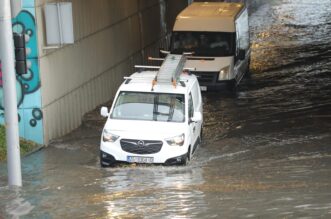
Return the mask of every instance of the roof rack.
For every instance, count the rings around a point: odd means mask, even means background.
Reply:
[[[136,65],[133,67],[140,69],[160,69],[160,66],[152,66],[140,65]]]
[[[177,82],[178,78],[179,80],[180,75],[183,71],[186,59],[187,58],[183,55],[168,54],[164,60],[152,83],[152,92],[154,88],[154,86],[158,83],[172,83],[175,88],[177,84]]]

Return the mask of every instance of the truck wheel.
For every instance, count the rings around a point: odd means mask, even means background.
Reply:
[[[227,82],[226,86],[228,91],[233,92],[235,92],[237,87],[236,82],[234,79],[233,81],[231,81]]]

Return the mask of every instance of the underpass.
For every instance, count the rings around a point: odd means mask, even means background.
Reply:
[[[104,120],[99,117],[97,109],[84,117],[83,126],[62,138],[58,138],[48,147],[23,159],[23,189],[14,191],[5,186],[6,179],[5,164],[0,164],[0,214],[5,217],[22,216],[22,218],[67,218],[71,217],[98,218],[267,218],[329,218],[331,213],[331,173],[330,124],[331,65],[331,49],[330,0],[318,1],[270,1],[261,3],[255,1],[250,20],[252,51],[251,77],[244,80],[236,94],[213,92],[203,93],[204,107],[204,142],[198,149],[193,160],[185,167],[175,167],[143,165],[124,165],[113,168],[101,169],[98,160],[100,133]],[[317,5],[325,10],[313,10]]]

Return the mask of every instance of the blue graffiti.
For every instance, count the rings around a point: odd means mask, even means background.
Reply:
[[[26,10],[22,10],[15,19],[13,23],[13,31],[19,34],[26,34],[30,37],[26,45],[27,47],[32,48],[36,48],[37,46],[37,36],[35,30],[35,22],[34,17],[30,12]],[[37,50],[33,49],[29,55],[28,54],[28,58],[37,58]]]
[[[43,143],[43,127],[42,120],[43,114],[41,108],[41,99],[40,88],[41,86],[39,72],[37,39],[36,26],[33,10],[27,11],[32,8],[27,8],[27,10],[22,10],[17,17],[12,20],[14,33],[25,34],[28,38],[26,45],[28,53],[26,61],[30,63],[29,68],[27,73],[23,75],[17,75],[16,80],[17,99],[18,103],[19,113],[18,117],[19,119],[20,135],[25,138],[41,144]],[[0,123],[4,124],[3,109],[3,98],[2,77],[2,73],[0,70]]]

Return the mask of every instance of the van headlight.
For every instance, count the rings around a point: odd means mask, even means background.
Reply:
[[[116,141],[120,136],[115,135],[109,132],[108,130],[104,129],[103,132],[103,141],[106,142],[112,142],[112,143]]]
[[[228,66],[224,67],[224,68],[220,70],[218,80],[228,80],[229,78],[229,76],[230,66]]]
[[[165,139],[166,142],[171,146],[183,146],[185,138],[185,136],[186,135],[183,134],[173,137]]]

